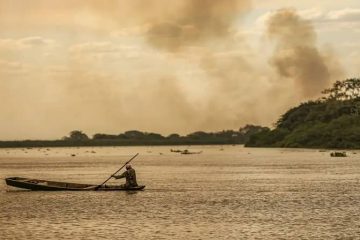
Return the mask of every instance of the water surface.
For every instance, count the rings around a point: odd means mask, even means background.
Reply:
[[[140,156],[133,161],[133,165],[137,172],[139,184],[147,185],[145,191],[133,193],[119,192],[38,192],[20,190],[6,186],[3,179],[0,184],[0,239],[121,239],[125,237],[138,239],[359,239],[360,233],[360,151],[351,151],[348,158],[331,158],[330,153],[318,150],[284,149],[250,149],[239,146],[211,146],[167,147],[117,147],[0,149],[0,177],[20,176],[51,180],[97,184],[103,181],[133,155],[139,151]],[[203,152],[198,155],[184,155],[170,152],[170,148],[186,149]],[[122,180],[111,180],[109,184],[122,183]]]

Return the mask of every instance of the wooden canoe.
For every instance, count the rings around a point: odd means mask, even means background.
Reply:
[[[19,188],[32,190],[43,191],[136,191],[143,190],[146,186],[142,185],[136,187],[126,188],[120,185],[104,185],[97,189],[98,185],[62,182],[44,180],[18,177],[10,177],[5,179],[7,185]]]

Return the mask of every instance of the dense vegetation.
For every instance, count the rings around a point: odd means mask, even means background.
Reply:
[[[337,81],[332,88],[323,90],[324,97],[315,101],[309,101],[287,111],[278,121],[275,125],[275,129],[271,130],[267,129],[251,136],[245,146],[254,147],[295,147],[318,148],[349,148],[356,149],[360,148],[360,79],[348,79],[344,81]]]
[[[188,145],[211,144],[243,144],[249,140],[250,136],[266,129],[265,127],[250,125],[246,125],[245,127],[241,128],[237,131],[231,130],[222,131],[220,132],[208,133],[200,131],[189,134],[185,136],[181,136],[175,133],[165,137],[156,133],[150,133],[134,130],[115,135],[98,133],[91,138],[81,131],[76,130],[69,133],[69,135],[60,140],[48,141],[38,141],[34,140],[18,141],[0,141],[0,147],[57,147],[80,146],[122,146],[145,145]]]

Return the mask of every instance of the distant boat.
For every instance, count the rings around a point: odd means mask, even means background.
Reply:
[[[178,149],[170,149],[171,152],[180,153],[184,152],[183,151]]]
[[[202,152],[203,151],[195,152],[190,152],[189,150],[185,150],[180,153],[182,154],[201,154]]]
[[[18,177],[10,177],[5,179],[7,185],[19,188],[32,190],[43,191],[137,191],[142,190],[146,187],[144,185],[136,186],[138,187],[125,188],[119,185],[104,185],[100,187],[97,185],[62,182],[44,180]]]
[[[329,156],[334,157],[347,157],[347,156],[346,152],[333,152],[329,154],[331,155]]]
[[[170,149],[171,153],[172,152],[183,154],[201,154],[202,152],[203,151],[195,152],[190,152],[190,151],[186,149],[184,150],[174,149]]]

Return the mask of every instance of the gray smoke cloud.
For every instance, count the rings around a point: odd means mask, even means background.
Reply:
[[[237,20],[238,24],[250,10],[250,0],[224,0],[220,1],[206,0],[186,0],[173,2],[161,0],[153,0],[149,6],[144,6],[144,1],[126,2],[126,6],[129,10],[126,15],[128,19],[124,20],[146,25],[145,39],[150,46],[161,51],[175,54],[171,60],[183,57],[188,58],[190,53],[198,56],[193,61],[194,65],[199,65],[205,75],[202,85],[207,87],[207,97],[199,102],[190,100],[185,88],[179,84],[179,79],[169,71],[165,69],[154,74],[143,76],[143,80],[132,90],[137,93],[126,105],[123,109],[117,109],[122,118],[118,117],[118,122],[123,122],[123,126],[127,126],[129,120],[137,128],[169,133],[174,132],[186,133],[198,130],[219,130],[229,128],[238,128],[244,123],[254,120],[254,115],[247,106],[238,107],[246,101],[250,103],[252,97],[250,93],[257,91],[251,85],[254,75],[254,71],[241,54],[227,58],[219,59],[211,53],[212,49],[219,51],[224,45],[228,45],[228,50],[236,45],[242,48],[247,47],[233,41],[234,35],[232,29]],[[118,2],[113,2],[113,6],[99,4],[93,0],[91,10],[110,18],[116,22],[120,17],[116,11]],[[136,109],[138,118],[125,120],[130,113],[129,108]],[[249,86],[247,94],[242,93],[242,86]],[[125,91],[122,95],[127,95],[130,87],[125,87]]]
[[[16,77],[0,82],[0,95],[5,100],[0,103],[5,117],[1,118],[4,136],[14,136],[14,128],[22,136],[37,137],[61,136],[76,128],[90,134],[99,132],[112,133],[133,129],[169,134],[175,132],[183,134],[199,130],[212,131],[227,129],[236,129],[248,123],[269,125],[277,120],[280,114],[291,106],[316,95],[334,79],[338,66],[335,55],[329,51],[320,50],[316,44],[316,34],[311,23],[302,19],[292,10],[279,10],[268,21],[266,34],[276,45],[270,60],[270,67],[258,64],[264,56],[256,50],[252,50],[247,43],[247,36],[241,34],[242,20],[251,10],[251,0],[184,0],[180,1],[158,0],[145,1],[141,0],[111,0],[104,2],[95,0],[81,1],[50,1],[56,11],[50,12],[49,1],[39,0],[30,3],[14,0],[14,4],[8,5],[0,3],[0,7],[9,8],[5,13],[20,11],[28,21],[21,21],[17,26],[27,29],[36,28],[48,22],[64,26],[61,30],[72,45],[80,44],[63,56],[69,58],[57,69],[41,65],[37,67],[38,75],[27,74],[20,78]],[[136,37],[146,44],[139,47],[140,58],[124,58],[122,50],[115,42],[96,43],[96,39],[111,35],[108,31],[120,30],[138,25],[142,29]],[[84,37],[71,33],[85,31],[94,35],[93,43],[84,43]],[[150,50],[151,56],[141,56],[143,49]],[[38,46],[36,54],[40,57],[42,49]],[[0,72],[0,77],[4,79],[10,76]],[[27,25],[32,20],[39,25]],[[20,125],[23,118],[28,125]],[[14,59],[23,59],[15,54]],[[84,21],[91,15],[90,22]],[[299,92],[295,99],[293,92]],[[14,21],[6,19],[0,22]],[[7,66],[16,67],[16,63]],[[33,7],[33,11],[26,10]]]
[[[322,90],[328,86],[333,78],[332,74],[334,66],[331,66],[332,56],[323,52],[317,47],[316,40],[316,34],[311,22],[304,20],[297,14],[295,10],[289,9],[281,9],[271,16],[267,23],[267,36],[274,41],[276,45],[274,53],[270,60],[271,65],[275,68],[280,77],[294,81],[296,87],[303,97],[314,97],[319,95]]]
[[[157,49],[170,52],[175,53],[174,57],[181,56],[191,51],[199,57],[197,63],[206,74],[203,85],[208,87],[207,92],[208,97],[202,107],[197,107],[195,125],[205,130],[217,130],[227,128],[238,128],[242,124],[249,122],[258,122],[261,117],[258,110],[251,107],[252,103],[259,102],[252,97],[263,90],[259,89],[255,80],[259,75],[243,53],[249,47],[241,40],[234,40],[234,32],[231,32],[235,22],[240,23],[242,19],[250,10],[251,6],[251,2],[246,0],[205,1],[193,0],[186,0],[174,15],[162,22],[156,22],[151,24],[146,36],[149,44]],[[222,55],[215,54],[211,52],[230,52],[235,50],[236,54]],[[198,46],[203,50],[197,51],[190,47]]]
[[[149,43],[156,47],[165,49],[171,51],[177,51],[181,48],[193,44],[203,44],[206,42],[222,39],[229,37],[230,31],[234,21],[249,11],[250,7],[250,0],[224,0],[220,1],[206,0],[184,0],[182,5],[177,9],[174,15],[158,22],[151,23],[147,36]]]

